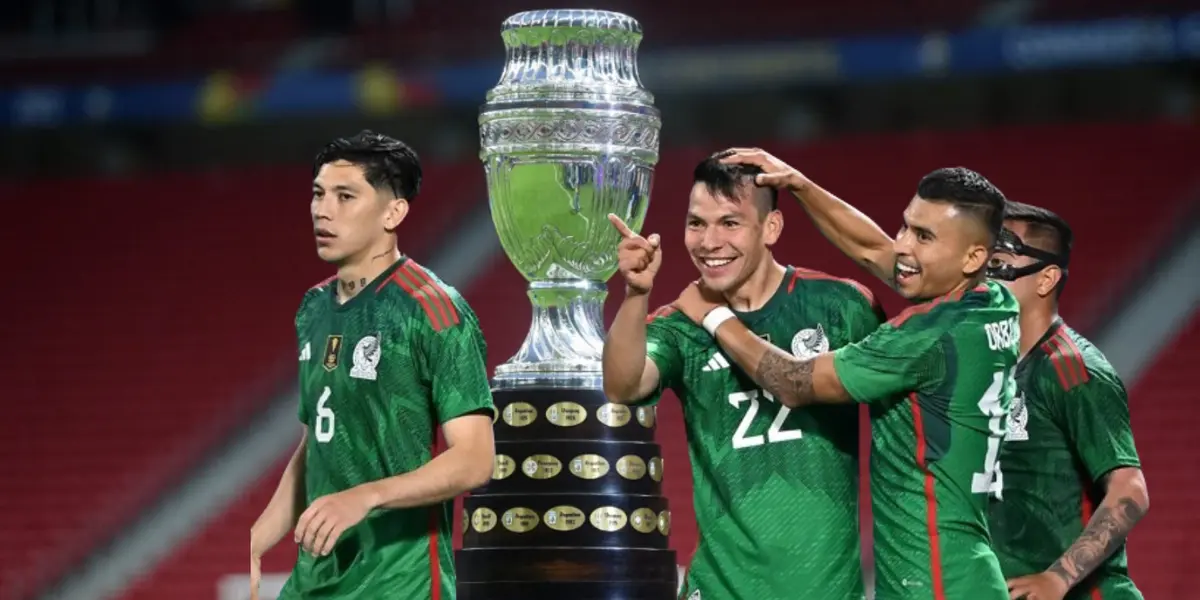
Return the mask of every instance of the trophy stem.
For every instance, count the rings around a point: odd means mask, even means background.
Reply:
[[[516,355],[496,369],[497,384],[601,388],[601,359],[604,342],[603,309],[607,289],[603,282],[573,279],[551,279],[530,282],[527,294],[532,304],[532,326]]]

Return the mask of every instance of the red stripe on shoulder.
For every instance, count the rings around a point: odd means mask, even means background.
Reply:
[[[446,310],[446,321],[452,325],[457,325],[460,321],[459,315],[453,301],[443,286],[432,277],[427,269],[410,259],[406,263],[402,268],[407,269],[416,276],[425,288],[432,291],[434,295],[438,298]]]
[[[397,269],[386,283],[394,283],[400,287],[421,305],[434,330],[438,332],[447,326],[428,294],[410,278],[411,276],[402,269]]]
[[[317,289],[323,287],[332,282],[336,279],[337,275],[335,274],[331,276],[310,287],[310,289]]]
[[[1082,354],[1072,340],[1064,332],[1058,331],[1040,347],[1047,353],[1059,376],[1060,384],[1065,392],[1086,382],[1089,378]]]
[[[664,305],[648,315],[646,319],[646,323],[650,323],[656,319],[668,316],[678,310],[673,305]]]
[[[866,286],[856,280],[834,276],[820,271],[797,267],[793,267],[793,275],[788,286],[788,292],[791,293],[797,280],[801,279],[812,280],[829,280],[847,284],[855,288],[859,293],[863,295],[868,302],[873,307],[878,307],[880,306],[872,291]]]

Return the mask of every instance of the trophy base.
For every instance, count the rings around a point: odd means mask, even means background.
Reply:
[[[456,561],[460,572],[457,584],[458,600],[675,600],[678,588],[678,571],[674,551],[627,548],[591,548],[501,549],[482,548],[458,550]]]
[[[457,587],[457,600],[674,600],[677,595],[677,584],[660,582],[623,582],[597,581],[595,582],[553,582],[537,583],[515,582],[477,583],[459,583]]]
[[[609,403],[602,390],[585,387],[565,388],[554,384],[493,389],[498,416],[494,426],[497,461],[492,480],[465,498],[463,549],[456,553],[458,600],[674,600],[678,585],[676,553],[669,549],[670,513],[667,499],[662,494],[663,466],[660,447],[653,441],[657,415],[654,407],[628,407]]]

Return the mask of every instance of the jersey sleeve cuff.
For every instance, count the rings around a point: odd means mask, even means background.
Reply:
[[[1099,464],[1095,467],[1089,466],[1089,470],[1093,481],[1097,482],[1113,471],[1122,468],[1141,468],[1141,464],[1139,459],[1135,457],[1132,458],[1126,457],[1124,458],[1114,458]]]
[[[843,388],[855,403],[867,403],[872,399],[867,395],[864,390],[860,388],[854,377],[855,367],[846,358],[844,353],[839,349],[833,353],[833,361],[834,371]]]

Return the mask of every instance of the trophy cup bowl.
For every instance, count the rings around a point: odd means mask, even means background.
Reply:
[[[670,513],[661,488],[663,469],[660,447],[654,442],[655,408],[609,404],[602,391],[601,357],[604,341],[603,307],[607,281],[617,270],[616,250],[621,237],[606,217],[614,212],[637,232],[644,222],[659,146],[660,116],[638,76],[636,55],[643,34],[637,21],[623,14],[596,10],[541,10],[513,14],[501,26],[507,63],[480,112],[481,159],[485,167],[491,211],[498,236],[509,259],[528,281],[533,317],[530,329],[517,354],[497,368],[492,390],[496,406],[496,460],[492,480],[465,500],[464,545],[457,558],[459,600],[669,600],[677,591],[676,559],[668,547]]]

